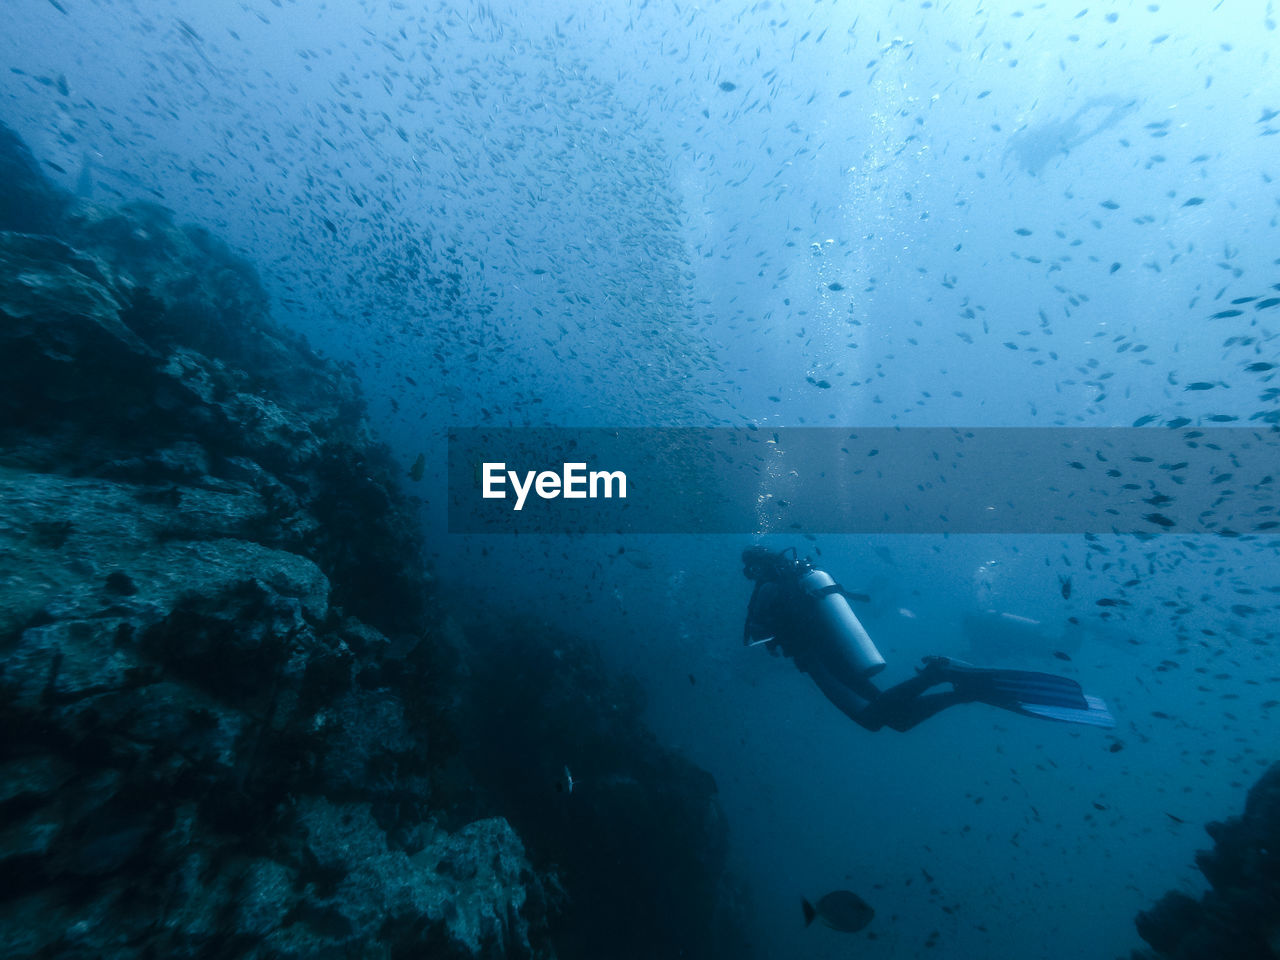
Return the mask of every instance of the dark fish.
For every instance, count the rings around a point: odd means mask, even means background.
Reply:
[[[420,453],[410,468],[409,473],[410,478],[414,481],[421,481],[423,477],[425,469],[425,455]]]
[[[1122,268],[1120,262],[1113,262],[1110,268],[1109,272],[1113,274]]]
[[[190,38],[198,42],[203,42],[203,39],[191,26],[181,19],[177,19],[177,22],[182,32]]]
[[[645,552],[634,549],[619,548],[619,552],[627,562],[638,569],[646,570],[653,568],[653,561]]]
[[[1100,205],[1105,208],[1110,210],[1114,210],[1119,208],[1119,204],[1113,201],[1109,200],[1101,203]]]
[[[1015,230],[1016,234],[1020,236],[1029,236],[1033,233],[1030,229],[1024,228],[1019,228]]]
[[[719,89],[725,92],[731,92],[737,88],[735,83],[728,81],[724,81],[719,84]]]
[[[1068,654],[1062,651],[1054,651],[1053,656],[1063,661],[1070,662],[1071,658]]]
[[[840,291],[844,289],[843,285],[837,281],[834,281],[828,284],[828,289],[835,291]]]
[[[1069,599],[1071,595],[1072,585],[1070,577],[1060,577],[1061,591],[1062,599]]]
[[[870,923],[874,916],[874,910],[859,896],[847,890],[839,890],[824,895],[815,906],[806,900],[802,900],[802,907],[806,926],[810,926],[815,917],[834,930],[851,933],[860,931]]]
[[[1203,203],[1204,199],[1200,197],[1193,197],[1184,202],[1183,207],[1197,206]]]

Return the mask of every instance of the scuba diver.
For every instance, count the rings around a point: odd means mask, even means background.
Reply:
[[[1032,671],[982,668],[942,656],[927,656],[914,677],[882,691],[869,679],[887,665],[848,603],[848,594],[825,572],[814,568],[810,559],[799,559],[793,547],[777,553],[759,545],[743,550],[744,575],[755,583],[744,629],[744,645],[765,645],[774,656],[780,651],[811,677],[827,698],[853,721],[873,732],[885,726],[904,732],[944,709],[959,703],[979,702],[1039,718],[1113,728],[1114,720],[1102,699],[1085,695],[1078,683],[1068,678]],[[950,683],[953,689],[927,693],[933,687]]]
[[[1027,174],[1038,176],[1053,159],[1060,155],[1064,156],[1106,130],[1115,126],[1126,116],[1137,108],[1137,101],[1113,95],[1091,97],[1066,120],[1048,121],[1035,127],[1025,125],[1013,134],[1002,158],[1002,164],[1011,153],[1016,155],[1020,166]]]

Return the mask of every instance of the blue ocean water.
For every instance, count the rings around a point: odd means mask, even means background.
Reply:
[[[730,536],[463,537],[447,533],[444,455],[449,426],[1081,426],[1273,424],[1279,273],[1276,18],[1270,4],[609,3],[333,4],[11,0],[3,12],[0,110],[59,184],[93,200],[151,199],[220,234],[260,269],[279,318],[361,376],[377,429],[402,461],[444,584],[597,640],[610,664],[641,678],[654,731],[714,775],[730,827],[733,865],[752,894],[754,937],[763,956],[1002,957],[1119,956],[1138,944],[1132,917],[1170,888],[1202,892],[1193,857],[1208,841],[1199,824],[1239,811],[1245,790],[1275,755],[1277,557],[1272,538],[838,535],[767,529]],[[898,680],[932,652],[1066,673],[1107,699],[1119,723],[1113,732],[1045,723],[978,706],[958,708],[905,735],[853,726],[788,662],[739,641],[748,591],[737,557],[755,533],[774,548],[794,545],[870,601],[859,611]],[[854,889],[877,910],[865,933],[802,927],[800,897]],[[965,617],[989,609],[1041,621],[1037,642],[990,652],[964,632]]]

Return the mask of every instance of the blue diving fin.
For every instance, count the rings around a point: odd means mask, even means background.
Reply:
[[[1034,671],[976,667],[965,662],[943,657],[927,657],[927,670],[941,681],[952,683],[957,692],[967,699],[1039,718],[1111,728],[1116,722],[1102,699],[1085,694],[1079,684],[1070,678]]]

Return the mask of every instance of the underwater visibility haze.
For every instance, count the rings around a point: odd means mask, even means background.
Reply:
[[[1272,1],[1060,3],[812,0],[449,2],[6,0],[0,17],[0,620],[0,942],[7,957],[1043,958],[1280,957],[1279,523],[1269,499],[1280,468],[1233,455],[1234,443],[1271,451],[1280,415],[1280,35]],[[1128,488],[1147,526],[971,534],[811,528],[785,520],[787,506],[834,495],[785,444],[789,429],[1154,430],[1187,446],[1187,458],[1064,457],[1061,477]],[[459,533],[449,432],[553,428],[737,429],[775,447],[737,531]],[[1064,723],[995,706],[990,692],[902,732],[854,724],[766,633],[742,635],[751,589],[739,558],[749,545],[795,551],[837,582],[882,659],[881,689],[912,678],[926,656],[1054,676],[1103,700],[1113,726]],[[676,468],[650,501],[732,490],[723,472]],[[1175,509],[1193,487],[1213,497],[1191,525]]]

